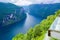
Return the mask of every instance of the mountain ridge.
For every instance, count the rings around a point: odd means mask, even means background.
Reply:
[[[53,14],[54,14],[54,12],[60,9],[60,3],[57,3],[53,4],[32,4],[27,7],[29,12],[29,14],[30,14],[34,16],[41,17],[45,17],[45,18],[50,15]]]

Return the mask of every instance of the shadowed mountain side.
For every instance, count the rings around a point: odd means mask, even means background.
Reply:
[[[27,7],[29,7],[29,14],[33,15],[37,17],[41,17],[46,18],[48,16],[52,14],[54,14],[54,12],[60,9],[60,3],[57,3],[53,4],[33,4]]]
[[[15,23],[16,22],[20,21],[26,17],[26,16],[25,12],[23,8],[10,3],[4,3],[0,2],[0,26],[3,26]]]

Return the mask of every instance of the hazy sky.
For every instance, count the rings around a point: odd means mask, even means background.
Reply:
[[[60,3],[60,0],[0,0],[0,2],[8,2],[13,3],[17,5],[25,5],[34,4],[38,3],[37,4],[43,3],[45,4],[54,3]]]

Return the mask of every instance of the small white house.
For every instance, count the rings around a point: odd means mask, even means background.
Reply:
[[[60,39],[60,16],[58,16],[54,21],[48,31],[48,36],[55,38]]]

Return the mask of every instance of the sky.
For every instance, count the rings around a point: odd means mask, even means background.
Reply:
[[[8,2],[18,5],[22,6],[20,5],[24,6],[25,5],[36,4],[42,4],[40,3],[47,4],[56,3],[60,3],[60,0],[0,0],[0,2]]]

